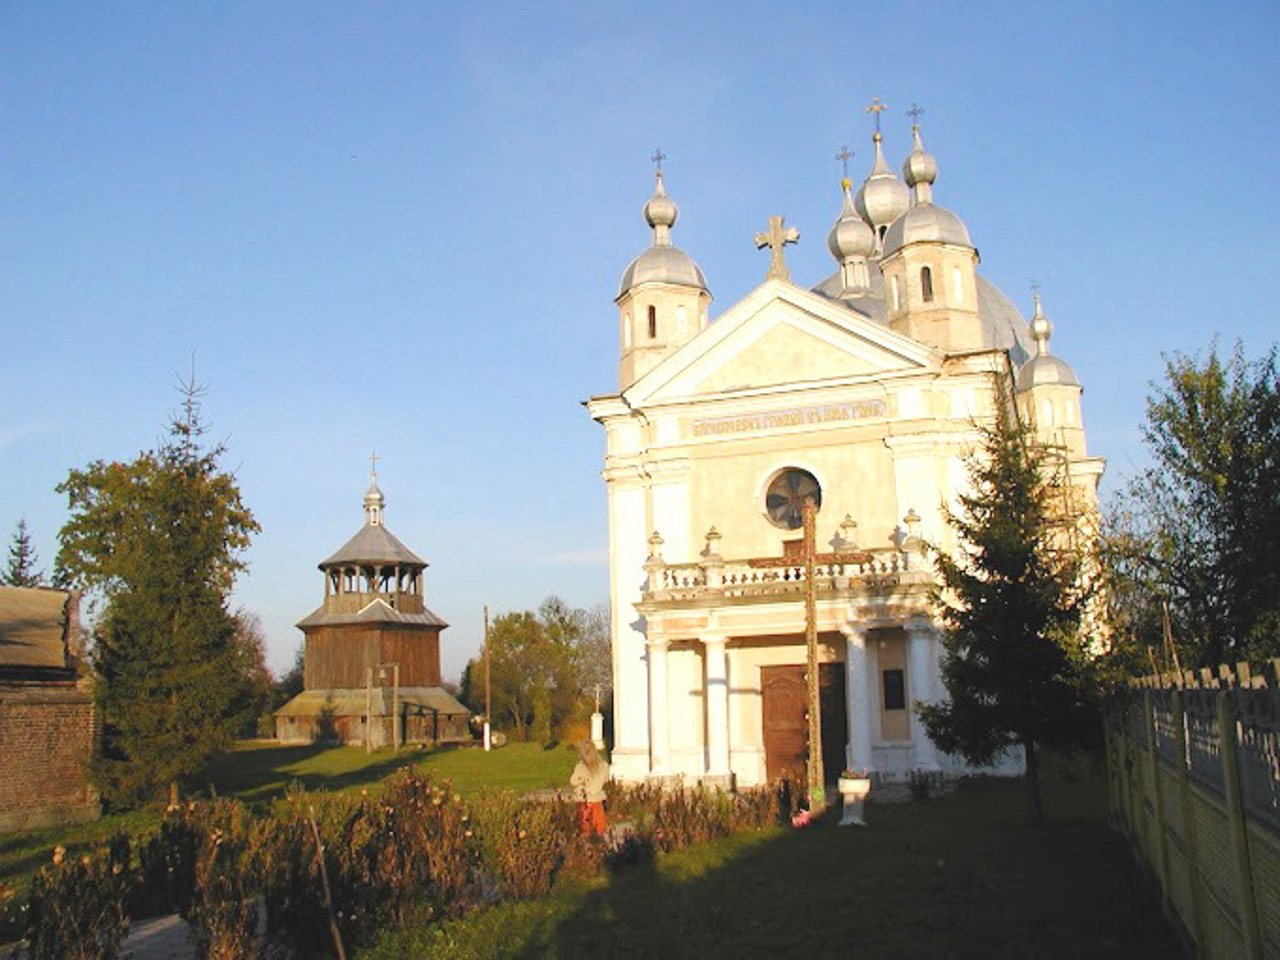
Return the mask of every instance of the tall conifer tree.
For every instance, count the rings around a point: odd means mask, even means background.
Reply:
[[[198,387],[188,381],[182,415],[172,420],[168,436],[155,450],[144,452],[130,463],[95,462],[82,470],[73,470],[58,491],[67,494],[71,516],[60,533],[59,576],[98,595],[105,604],[95,630],[92,661],[97,674],[96,694],[104,731],[103,753],[93,772],[105,798],[123,806],[152,797],[168,786],[171,795],[216,752],[228,746],[251,701],[236,641],[236,621],[227,604],[234,577],[245,566],[239,556],[259,527],[243,504],[236,480],[218,466],[223,446],[202,447]]]
[[[1025,751],[1033,820],[1042,818],[1038,764],[1042,747],[1074,748],[1095,741],[1097,717],[1087,644],[1079,629],[1083,605],[1081,560],[1063,526],[1064,519],[1053,513],[1045,456],[1015,419],[1006,396],[999,396],[996,424],[983,430],[983,449],[968,464],[973,493],[960,497],[960,513],[946,513],[961,548],[955,557],[941,552],[935,561],[944,586],[943,608],[946,625],[942,673],[949,701],[918,707],[931,739],[944,750],[963,755],[970,763],[989,764],[1004,750],[1020,745]]]
[[[24,587],[35,587],[44,585],[44,576],[42,571],[37,570],[38,559],[27,528],[25,517],[20,519],[15,530],[10,547],[8,564],[0,583],[11,586]]]

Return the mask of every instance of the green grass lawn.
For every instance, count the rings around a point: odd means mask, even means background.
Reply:
[[[444,748],[431,752],[416,747],[394,752],[389,749],[368,753],[354,747],[285,746],[251,741],[216,759],[198,779],[203,796],[235,797],[257,805],[283,795],[291,782],[299,782],[308,790],[357,790],[375,785],[402,766],[414,765],[438,778],[450,778],[458,791],[468,795],[484,787],[522,791],[567,784],[575,755],[563,745],[548,749],[536,744],[515,743],[487,753],[477,748]],[[0,835],[0,882],[22,891],[37,868],[49,859],[52,849],[60,843],[73,853],[102,842],[119,830],[141,838],[157,828],[160,815],[157,807],[108,816],[89,824]]]
[[[564,888],[542,900],[493,906],[442,927],[426,925],[395,931],[361,955],[362,960],[415,956],[450,958],[791,956],[878,958],[1171,958],[1183,953],[1121,838],[1101,824],[1102,794],[1098,781],[1055,781],[1046,797],[1049,822],[1037,828],[1025,824],[1025,795],[1019,782],[967,781],[954,796],[910,804],[870,806],[868,828],[838,828],[832,817],[804,830],[773,830],[741,836],[660,857],[653,867],[624,867],[609,877]]]

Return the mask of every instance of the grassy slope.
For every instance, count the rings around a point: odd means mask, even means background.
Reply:
[[[937,957],[1133,958],[1182,956],[1180,948],[1120,838],[1100,824],[1101,795],[1097,783],[1055,782],[1048,798],[1050,823],[1037,829],[1024,824],[1025,799],[1019,783],[974,780],[954,796],[922,803],[871,807],[869,829],[839,828],[829,821],[804,830],[775,830],[731,839],[660,858],[655,868],[632,867],[603,880],[563,889],[545,900],[488,908],[442,929],[426,926],[398,931],[361,956],[368,960],[408,956],[459,958],[523,957],[846,956],[861,958]]]

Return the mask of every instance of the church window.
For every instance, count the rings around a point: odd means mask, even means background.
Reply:
[[[924,302],[931,302],[933,299],[933,287],[931,270],[927,265],[921,268],[921,277],[922,297]]]
[[[1065,421],[1068,426],[1073,426],[1075,422],[1073,403],[1067,402],[1064,409],[1065,417]]]
[[[900,669],[887,669],[882,672],[883,698],[883,710],[904,710],[906,706],[904,670]]]
[[[952,276],[952,297],[956,303],[964,303],[965,299],[961,273],[959,267],[953,267],[951,272]]]
[[[1042,418],[1044,426],[1052,426],[1054,421],[1053,414],[1053,406],[1051,400],[1045,399],[1042,403]]]
[[[651,304],[648,308],[648,334],[650,339],[656,338],[657,326],[656,307]]]
[[[795,530],[802,526],[802,510],[805,500],[812,499],[817,508],[821,508],[822,498],[821,487],[810,472],[796,468],[789,468],[780,472],[768,486],[765,499],[766,515],[774,525],[784,529]]]
[[[686,307],[683,305],[678,305],[676,313],[676,318],[677,334],[684,335],[686,331],[687,317]]]
[[[622,336],[624,348],[630,348],[632,344],[631,315],[629,312],[625,316],[623,326]]]
[[[896,311],[900,309],[900,291],[899,278],[895,273],[891,279],[892,310]]]

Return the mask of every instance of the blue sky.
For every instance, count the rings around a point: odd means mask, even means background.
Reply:
[[[1203,350],[1215,336],[1256,356],[1279,337],[1273,290],[1280,256],[1280,194],[1271,164],[1280,152],[1280,10],[1272,3],[583,4],[273,3],[189,4],[6,2],[0,12],[0,537],[26,516],[43,561],[52,563],[66,502],[53,491],[69,470],[95,459],[126,459],[154,443],[179,399],[173,386],[195,352],[198,378],[210,386],[204,411],[262,526],[235,601],[264,618],[273,665],[287,664],[302,635],[293,627],[323,596],[317,563],[359,529],[369,450],[377,449],[390,529],[430,562],[427,603],[446,620],[444,672],[454,678],[479,645],[481,608],[527,609],[551,592],[582,606],[608,598],[601,434],[578,402],[616,388],[617,328],[613,298],[622,269],[650,240],[639,211],[651,188],[653,147],[666,151],[667,186],[682,210],[674,238],[707,273],[717,315],[762,281],[768,261],[750,240],[778,212],[803,232],[788,258],[796,282],[811,286],[834,270],[824,238],[839,209],[837,149],[848,142],[856,179],[870,166],[869,100],[882,97],[888,161],[899,166],[910,144],[906,106],[922,105],[925,141],[941,165],[934,198],[963,216],[982,255],[981,271],[1028,312],[1030,280],[1039,279],[1056,330],[1052,346],[1080,375],[1092,451],[1109,458],[1108,490],[1139,466],[1144,398],[1166,352]]]

